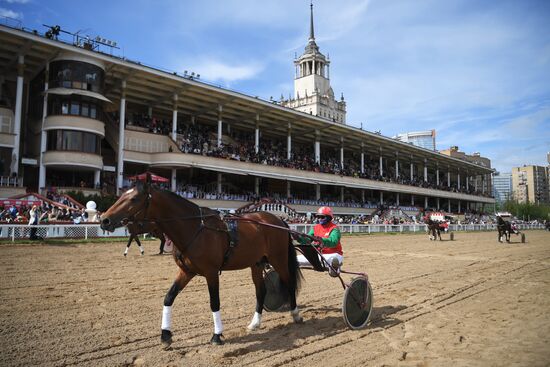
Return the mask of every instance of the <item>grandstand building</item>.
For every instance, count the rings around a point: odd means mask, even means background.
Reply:
[[[381,204],[404,207],[413,212],[418,208],[429,207],[458,213],[493,203],[490,168],[350,126],[345,123],[345,102],[335,102],[329,81],[328,60],[317,50],[311,22],[311,33],[306,51],[296,62],[298,69],[295,101],[302,97],[300,90],[308,90],[307,97],[322,110],[301,109],[289,103],[275,103],[208,84],[192,76],[163,71],[101,51],[93,41],[78,39],[67,42],[17,27],[0,26],[0,131],[1,185],[44,192],[53,187],[59,191],[74,189],[119,193],[129,185],[128,177],[149,170],[170,180],[167,187],[205,206],[223,209],[239,208],[259,196],[285,200],[298,212],[311,212],[320,204],[330,204],[338,214],[370,214]]]

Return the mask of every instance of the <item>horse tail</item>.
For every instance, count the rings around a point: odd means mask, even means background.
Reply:
[[[298,263],[296,250],[292,241],[292,237],[289,231],[288,236],[288,262],[289,282],[288,286],[290,289],[294,289],[295,295],[297,296],[299,292],[301,287],[301,283],[303,279],[303,276]],[[285,226],[290,229],[290,228],[284,220],[283,222]]]
[[[297,296],[299,292],[301,287],[301,283],[303,279],[303,276],[301,272],[297,258],[296,250],[289,235],[288,256],[289,285],[295,291],[295,295]]]

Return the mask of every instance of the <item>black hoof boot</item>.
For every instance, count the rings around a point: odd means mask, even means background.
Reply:
[[[172,334],[170,330],[164,330],[164,328],[161,332],[161,342],[165,349],[168,349],[172,343]]]
[[[210,342],[213,345],[223,345],[224,343],[222,339],[220,338],[224,335],[220,334],[213,334],[213,336]]]

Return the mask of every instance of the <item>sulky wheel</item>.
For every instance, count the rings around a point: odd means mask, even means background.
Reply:
[[[354,278],[346,289],[344,294],[342,310],[345,323],[350,328],[355,330],[365,327],[368,322],[372,312],[373,302],[373,298],[371,286],[366,277],[360,276],[361,277]]]
[[[521,243],[525,243],[526,239],[526,237],[524,233],[521,233]]]
[[[271,312],[284,311],[289,309],[289,307],[284,307],[289,305],[289,296],[287,291],[281,287],[279,275],[274,269],[270,269],[265,272],[264,281],[266,289],[266,293],[264,301],[264,309]]]
[[[451,232],[450,235],[450,240],[453,241],[454,241],[454,232]]]

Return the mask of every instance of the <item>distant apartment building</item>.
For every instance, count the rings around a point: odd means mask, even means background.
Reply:
[[[504,173],[496,172],[493,176],[493,194],[497,202],[504,202],[507,200],[512,198],[512,173]]]
[[[549,197],[549,180],[548,167],[529,165],[531,166],[515,167],[512,170],[512,186],[514,199],[515,199],[520,203],[546,203],[550,202]]]
[[[479,165],[486,168],[491,168],[491,159],[481,156],[479,152],[475,152],[470,155],[460,151],[458,146],[451,146],[449,149],[443,150],[438,153]],[[490,173],[476,178],[472,177],[469,185],[472,187],[478,187],[493,188],[492,180]]]
[[[410,143],[413,145],[431,150],[436,152],[436,139],[435,141],[436,134],[435,130],[428,130],[430,131],[411,132],[401,133],[393,137],[393,138],[403,142]]]

